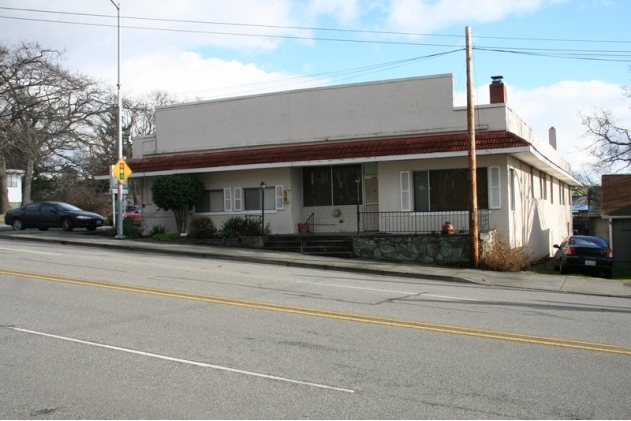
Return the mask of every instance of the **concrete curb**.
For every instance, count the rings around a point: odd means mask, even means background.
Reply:
[[[396,264],[392,262],[374,261],[358,259],[344,259],[267,251],[258,249],[230,248],[190,244],[157,243],[139,240],[92,237],[86,238],[70,237],[68,233],[62,233],[58,236],[49,234],[40,236],[5,231],[1,235],[10,240],[54,243],[77,246],[112,249],[190,257],[236,261],[301,268],[339,271],[382,276],[393,276],[414,279],[422,278],[430,280],[493,286],[525,290],[559,292],[625,298],[631,298],[631,285],[631,281],[611,281],[592,278],[572,277],[556,275],[540,275],[520,273],[491,272],[471,269],[459,269],[417,265]]]

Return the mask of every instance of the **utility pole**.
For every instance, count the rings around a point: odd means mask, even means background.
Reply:
[[[114,0],[110,0],[117,10],[117,25],[118,29],[117,36],[117,87],[118,113],[117,118],[118,146],[118,155],[119,163],[123,158],[122,131],[122,108],[121,85],[121,72],[120,68],[121,54],[121,43],[120,20],[120,2],[116,3]],[[117,234],[114,238],[121,239],[125,239],[123,228],[123,185],[119,179],[118,188],[118,213],[115,218],[116,220]]]
[[[475,131],[473,92],[472,59],[471,31],[468,25],[466,28],[466,60],[467,82],[467,122],[469,142],[469,149],[468,153],[469,163],[469,173],[470,187],[469,191],[470,195],[469,200],[469,223],[471,243],[471,266],[478,269],[479,263],[479,240],[477,190],[477,171],[476,154]]]

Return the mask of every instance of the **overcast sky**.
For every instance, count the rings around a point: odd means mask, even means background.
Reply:
[[[474,101],[478,104],[488,104],[488,86],[492,76],[502,75],[508,91],[508,105],[546,140],[550,126],[557,128],[558,149],[577,171],[589,157],[582,152],[584,131],[579,114],[595,107],[613,111],[620,125],[631,129],[631,99],[623,96],[623,87],[631,83],[631,35],[628,30],[631,0],[115,0],[0,0],[0,38],[3,42],[36,41],[43,46],[63,50],[66,67],[114,86],[117,80],[117,5],[121,6],[121,79],[123,95],[138,95],[155,90],[164,90],[180,100],[205,99],[436,74],[454,74],[454,105],[465,105],[466,76],[465,29],[469,25],[473,37]]]

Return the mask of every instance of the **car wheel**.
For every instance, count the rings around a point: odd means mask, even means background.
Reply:
[[[50,228],[46,227],[40,227],[39,230],[42,231],[46,231]]]
[[[612,269],[609,269],[604,271],[604,277],[607,279],[611,279],[613,277],[613,273]]]
[[[73,228],[73,223],[71,219],[69,218],[63,218],[61,223],[63,231],[72,231],[74,227]]]
[[[559,272],[562,274],[567,274],[568,272],[568,270],[567,265],[564,265],[562,260],[560,260],[559,265]]]
[[[89,226],[85,228],[89,231],[94,231],[98,228],[95,226]]]
[[[554,260],[553,263],[553,271],[559,271],[559,265],[558,265],[556,260]]]
[[[25,227],[22,220],[19,218],[15,218],[12,223],[13,230],[19,231],[20,230],[24,230],[25,228]]]

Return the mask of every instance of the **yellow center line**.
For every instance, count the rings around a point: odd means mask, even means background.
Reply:
[[[631,356],[631,347],[627,346],[589,342],[583,341],[489,330],[407,320],[349,313],[262,302],[203,294],[191,293],[137,286],[35,273],[0,269],[0,274],[12,276],[102,288],[174,298],[250,308],[341,320],[437,332],[526,343],[577,349],[611,353]]]

